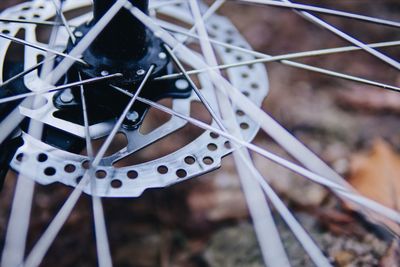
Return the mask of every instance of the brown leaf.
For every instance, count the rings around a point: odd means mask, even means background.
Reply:
[[[400,200],[399,196],[400,192],[400,156],[393,150],[389,144],[382,140],[375,140],[371,150],[366,153],[362,153],[352,156],[350,163],[350,170],[349,181],[359,193],[388,207],[399,211],[400,204]],[[392,229],[399,233],[400,229],[398,225],[391,222],[385,221]],[[383,218],[375,218],[380,220]]]

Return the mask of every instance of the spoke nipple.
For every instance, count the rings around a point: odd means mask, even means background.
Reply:
[[[144,71],[146,70],[141,69],[137,70],[136,74],[139,75],[143,75],[147,72]]]
[[[108,74],[110,73],[106,70],[102,70],[104,71],[101,71],[101,75],[104,76],[110,75]]]

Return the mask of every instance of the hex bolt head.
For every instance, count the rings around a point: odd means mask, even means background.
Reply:
[[[139,118],[139,116],[138,112],[134,111],[132,111],[127,114],[126,119],[132,122],[136,122]]]
[[[60,100],[64,103],[71,103],[73,101],[74,97],[70,90],[65,90],[60,96]]]
[[[136,74],[139,75],[144,75],[145,74],[145,70],[141,69],[137,70]]]
[[[75,31],[74,34],[77,38],[79,38],[83,37],[83,33],[80,31]]]
[[[110,75],[108,74],[110,73],[106,70],[102,70],[104,71],[101,71],[101,75],[104,76]]]
[[[180,79],[176,81],[175,84],[176,88],[180,90],[184,90],[188,88],[189,87],[189,83],[184,79]]]

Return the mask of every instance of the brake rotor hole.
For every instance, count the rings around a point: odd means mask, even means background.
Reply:
[[[179,169],[176,171],[176,175],[180,178],[183,178],[187,176],[187,172],[183,169]]]
[[[64,169],[65,172],[69,173],[73,173],[76,169],[75,165],[71,164],[67,164]]]
[[[119,180],[114,180],[112,181],[111,182],[111,187],[115,188],[115,189],[123,187],[122,186],[122,182]]]
[[[212,151],[216,151],[218,148],[218,146],[216,144],[212,143],[211,143],[207,145],[208,150]]]
[[[19,153],[16,157],[16,160],[20,162],[22,162],[24,160],[25,156],[23,153]]]
[[[160,165],[157,169],[157,171],[161,174],[166,174],[168,171],[168,167],[167,167],[163,165],[161,167]]]
[[[49,167],[44,170],[45,175],[50,176],[51,176],[55,175],[56,171],[56,169],[52,167]]]
[[[82,167],[85,169],[89,169],[90,167],[90,161],[88,160],[84,160],[86,161],[82,162]]]
[[[129,171],[128,170],[127,177],[131,179],[136,179],[138,176],[138,172],[133,170]]]
[[[187,156],[187,158],[186,156],[184,160],[185,162],[185,163],[189,165],[193,165],[195,162],[196,161],[194,157],[192,156]]]
[[[210,165],[214,163],[214,159],[210,157],[204,157],[203,159],[203,163],[207,165]]]
[[[103,170],[97,170],[95,174],[97,178],[102,179],[103,179],[107,176],[107,172]]]
[[[37,159],[39,162],[43,162],[47,161],[48,157],[46,154],[42,153],[38,155]]]

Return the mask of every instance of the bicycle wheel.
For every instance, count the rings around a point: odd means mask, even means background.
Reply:
[[[397,61],[378,51],[375,47],[394,46],[398,42],[390,42],[367,45],[309,12],[316,12],[394,27],[400,26],[396,22],[285,1],[214,1],[208,6],[200,1],[99,1],[75,1],[35,0],[6,8],[1,14],[0,43],[2,74],[1,118],[2,172],[4,178],[9,164],[18,176],[2,257],[2,266],[39,266],[82,193],[92,196],[94,229],[99,266],[112,266],[112,260],[101,198],[139,198],[145,190],[159,190],[220,168],[222,158],[232,152],[265,263],[269,266],[287,266],[289,262],[266,201],[265,195],[285,221],[316,266],[331,266],[330,262],[303,229],[252,163],[249,150],[330,189],[334,194],[354,204],[368,219],[385,224],[384,217],[398,223],[400,216],[397,212],[359,195],[348,183],[260,108],[269,90],[268,77],[264,63],[277,61],[290,66],[370,85],[399,90],[394,86],[293,61],[297,58],[358,50],[363,50],[396,70],[400,67]],[[244,4],[260,6],[266,9],[270,5],[291,9],[307,19],[353,45],[336,49],[326,49],[272,56],[254,50],[231,21],[237,19]],[[74,190],[29,252],[25,253],[27,234],[35,183],[48,186],[55,183],[66,185]],[[260,128],[274,139],[304,167],[291,162],[251,143]],[[223,14],[216,14],[221,7]]]

